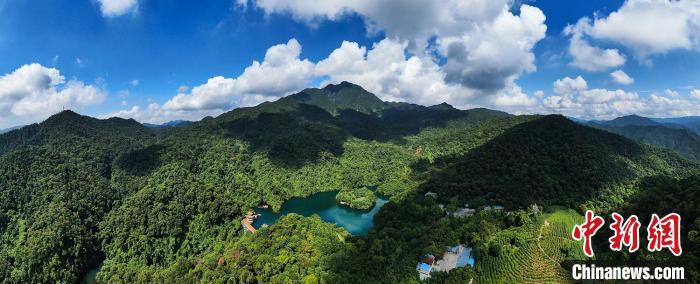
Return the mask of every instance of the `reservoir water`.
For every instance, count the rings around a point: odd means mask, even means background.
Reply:
[[[274,212],[270,209],[256,209],[256,213],[261,214],[253,225],[257,230],[264,224],[271,225],[284,215],[290,213],[296,213],[307,217],[316,214],[320,216],[326,222],[334,223],[343,228],[353,235],[358,236],[366,235],[373,228],[374,224],[373,217],[378,213],[380,208],[389,201],[388,199],[375,193],[376,198],[374,207],[369,210],[358,210],[347,207],[336,202],[335,197],[338,191],[318,193],[304,198],[293,198],[285,202],[279,212]],[[90,284],[95,283],[95,277],[101,267],[101,263],[100,266],[89,271],[83,278],[81,283],[86,284]]]
[[[272,209],[256,209],[256,213],[261,214],[253,224],[255,228],[259,229],[263,224],[272,225],[277,219],[286,214],[291,213],[299,214],[307,217],[315,214],[319,215],[321,219],[327,222],[334,223],[343,228],[353,235],[366,235],[373,228],[374,224],[373,218],[378,212],[381,207],[388,202],[387,198],[375,194],[376,197],[375,206],[369,210],[358,210],[347,207],[337,203],[335,199],[337,191],[319,193],[303,198],[293,198],[285,202],[279,212],[273,212]]]
[[[100,270],[102,266],[101,262],[100,265],[97,267],[87,272],[83,277],[81,284],[95,284],[96,282],[96,275]]]

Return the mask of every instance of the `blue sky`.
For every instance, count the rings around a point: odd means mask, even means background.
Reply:
[[[162,122],[173,119],[198,119],[206,115],[215,115],[239,106],[252,105],[310,87],[346,80],[356,82],[384,99],[429,104],[445,101],[461,108],[481,106],[517,113],[557,113],[586,118],[605,118],[634,113],[652,116],[700,115],[700,75],[698,45],[700,37],[700,8],[697,1],[639,0],[568,0],[513,1],[503,0],[409,0],[346,1],[272,0],[171,1],[159,0],[50,0],[44,1],[0,0],[0,76],[0,128],[40,121],[64,107],[97,117],[120,116],[147,122]]]

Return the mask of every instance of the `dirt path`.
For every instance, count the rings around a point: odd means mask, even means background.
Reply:
[[[541,246],[540,242],[542,235],[542,231],[545,226],[549,226],[549,224],[547,220],[545,220],[542,226],[540,226],[538,235],[537,240],[536,239],[538,249],[543,253],[543,255],[547,257],[551,262],[558,266],[559,266],[559,262],[558,262],[548,255]]]

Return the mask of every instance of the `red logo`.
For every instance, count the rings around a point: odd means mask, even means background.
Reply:
[[[660,219],[657,214],[653,214],[650,223],[647,228],[648,250],[652,252],[655,251],[660,251],[664,248],[668,248],[674,255],[679,256],[682,252],[680,237],[680,230],[681,216],[675,213],[671,213]]]
[[[623,245],[628,247],[628,251],[631,253],[636,251],[639,247],[639,233],[640,223],[636,215],[631,216],[625,221],[623,217],[616,213],[611,213],[614,221],[610,226],[610,227],[614,232],[613,236],[609,238],[610,245],[610,249],[614,251],[621,251]]]
[[[603,218],[599,216],[595,216],[591,210],[586,210],[586,220],[583,224],[574,226],[572,233],[572,235],[575,240],[579,240],[583,239],[583,246],[584,254],[589,257],[593,257],[593,255],[591,239],[595,234],[603,225],[605,222]]]
[[[647,228],[647,234],[648,244],[647,249],[651,252],[660,251],[667,247],[675,256],[681,255],[682,251],[680,238],[681,234],[680,230],[681,216],[675,213],[671,213],[662,218],[656,214],[652,214],[651,220]],[[626,219],[618,213],[611,213],[613,222],[609,227],[613,232],[613,236],[608,239],[610,249],[614,251],[621,251],[623,246],[627,246],[630,253],[637,251],[640,245],[639,236],[639,229],[641,225],[637,216],[633,215]],[[603,218],[594,214],[591,210],[587,210],[584,223],[579,225],[575,225],[572,232],[573,239],[578,240],[583,240],[583,251],[586,256],[593,257],[592,245],[591,240],[598,230],[603,226],[605,222]]]

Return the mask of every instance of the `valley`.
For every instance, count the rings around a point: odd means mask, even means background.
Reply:
[[[575,123],[561,115],[514,115],[486,109],[459,110],[447,104],[428,106],[382,101],[356,84],[346,83],[311,89],[253,107],[241,108],[196,122],[150,128],[135,121],[116,118],[99,120],[65,110],[40,123],[0,135],[0,277],[6,283],[49,282],[76,282],[101,263],[96,281],[109,283],[182,282],[193,283],[232,282],[253,283],[419,283],[416,264],[423,253],[442,256],[447,248],[461,244],[472,248],[475,265],[432,274],[431,283],[463,283],[472,279],[478,283],[570,281],[562,262],[581,259],[580,244],[567,238],[572,226],[587,208],[603,213],[624,210],[648,214],[650,201],[645,194],[650,190],[666,192],[670,201],[664,210],[684,213],[688,233],[682,237],[688,253],[681,258],[691,265],[698,262],[697,213],[693,204],[700,164],[671,150],[641,143],[610,132]],[[368,187],[377,195],[365,211],[340,204],[335,192],[350,193],[348,202],[367,203]],[[241,220],[251,209],[261,214],[254,223],[256,231],[253,235],[242,227]],[[476,211],[467,217],[454,213],[467,204]],[[634,256],[642,258],[666,258],[664,254]],[[601,258],[616,258],[620,256],[601,252]],[[504,206],[504,210],[487,210],[494,205]],[[671,190],[681,184],[686,191]]]

